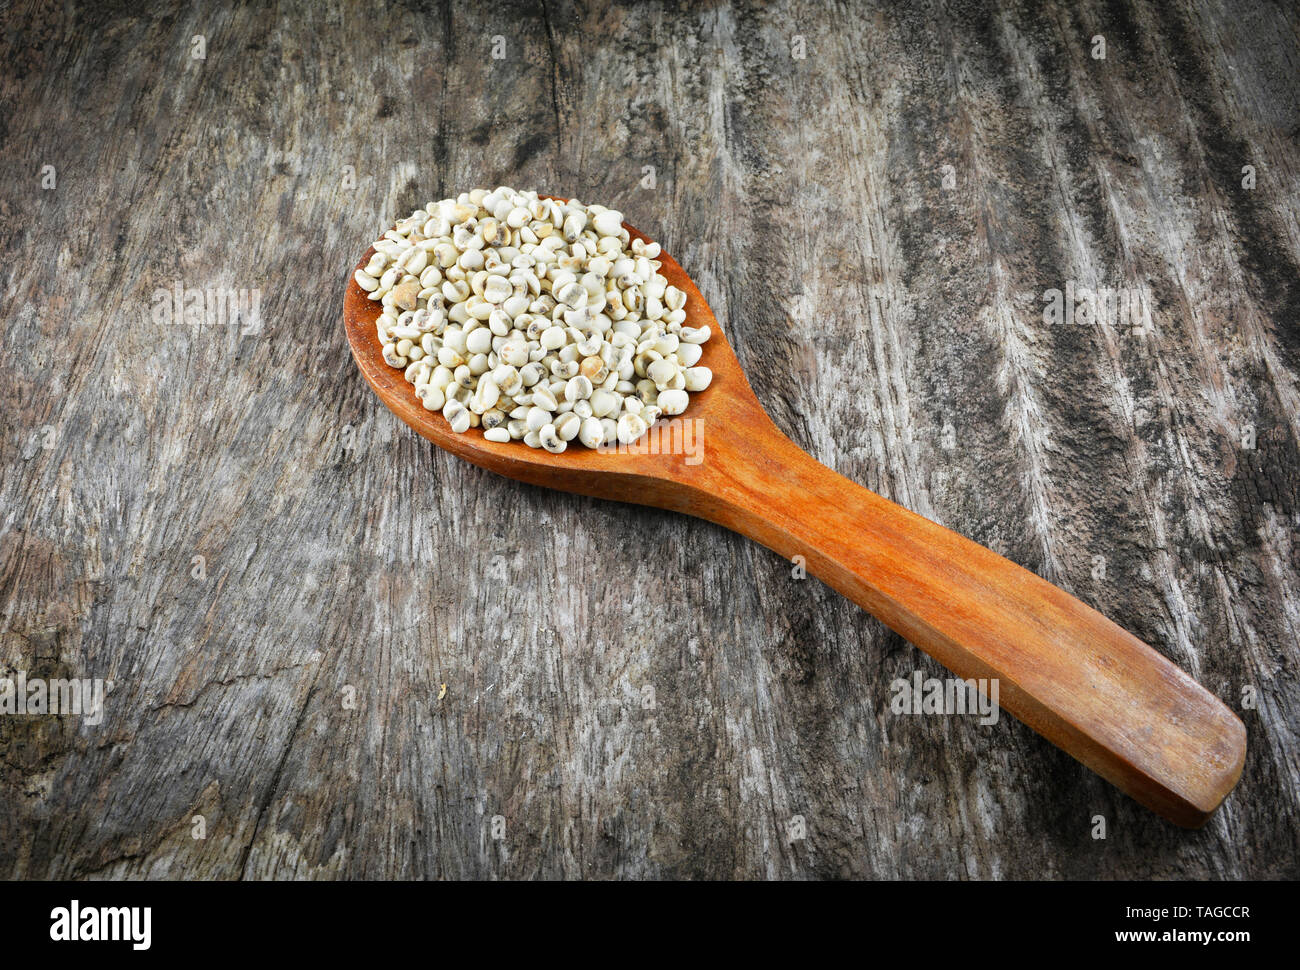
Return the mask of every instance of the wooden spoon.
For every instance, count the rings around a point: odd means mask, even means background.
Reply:
[[[702,361],[715,375],[708,390],[692,394],[684,418],[697,433],[674,453],[601,453],[575,444],[559,456],[515,442],[491,443],[478,428],[456,435],[442,416],[425,410],[400,371],[385,364],[375,329],[380,307],[350,278],[343,306],[347,336],[361,373],[387,407],[422,436],[465,460],[516,480],[597,497],[660,507],[704,518],[750,537],[789,559],[803,555],[809,570],[962,678],[999,679],[1000,706],[1147,807],[1182,826],[1202,826],[1237,782],[1245,760],[1245,728],[1239,719],[1177,666],[1084,603],[998,554],[899,506],[824,467],[785,437],[762,409],[711,310],[687,274],[665,252],[660,272],[685,294],[689,326],[712,328]],[[647,238],[628,225],[633,238]]]

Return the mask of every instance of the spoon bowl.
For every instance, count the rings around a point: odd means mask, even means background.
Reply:
[[[524,482],[607,499],[661,507],[708,519],[756,540],[789,560],[800,556],[807,569],[964,679],[999,681],[998,705],[1144,805],[1180,825],[1198,827],[1208,819],[1239,779],[1245,759],[1245,729],[1239,719],[1177,666],[1092,608],[1015,563],[842,477],[807,455],[780,432],[758,402],[720,325],[693,281],[666,252],[659,272],[685,294],[688,325],[712,329],[701,360],[715,374],[708,389],[691,394],[687,411],[673,419],[692,436],[672,440],[677,447],[609,452],[574,446],[557,455],[516,442],[491,443],[478,428],[456,435],[441,414],[425,410],[402,372],[384,361],[375,325],[381,309],[350,276],[344,299],[344,324],[360,372],[388,408],[423,437],[473,464]],[[634,239],[648,237],[627,225]],[[365,266],[373,248],[357,264]]]
[[[514,441],[503,443],[488,441],[479,427],[457,435],[441,413],[426,411],[402,371],[386,364],[375,327],[381,307],[350,277],[344,300],[344,320],[349,344],[363,376],[388,408],[419,434],[451,453],[491,471],[528,483],[599,497],[662,507],[670,489],[662,488],[663,483],[681,483],[696,455],[677,452],[640,453],[636,448],[602,451],[574,444],[558,455]],[[738,398],[762,412],[740,366],[715,317],[692,280],[672,257],[662,252],[660,274],[686,294],[686,326],[710,326],[711,338],[702,345],[701,365],[709,367],[715,376],[706,390],[691,393],[689,407],[677,420],[693,421],[692,429],[713,427],[749,410],[736,408]],[[648,243],[650,238],[628,226],[631,236]],[[363,268],[375,251],[370,247],[356,268]]]

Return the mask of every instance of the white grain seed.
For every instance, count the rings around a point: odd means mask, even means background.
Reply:
[[[582,419],[577,415],[570,412],[559,415],[555,420],[553,426],[558,437],[563,441],[568,442],[578,436],[582,422]]]
[[[490,329],[479,326],[466,337],[466,349],[473,354],[483,354],[491,350],[491,343],[492,333]]]
[[[688,367],[683,371],[685,379],[685,390],[691,392],[704,391],[711,383],[713,374],[710,368],[704,366]]]
[[[539,441],[544,449],[553,454],[558,454],[566,450],[568,442],[560,437],[554,425],[548,424],[537,432]]]
[[[680,340],[686,343],[701,344],[707,341],[711,335],[711,329],[706,325],[699,328],[689,328],[683,327],[679,334]]]
[[[544,330],[540,336],[539,343],[542,348],[548,351],[556,350],[564,345],[567,337],[563,328],[557,326],[553,326]]]
[[[580,442],[587,447],[593,449],[599,447],[605,440],[604,430],[600,419],[593,416],[582,420],[578,436]]]
[[[566,384],[564,394],[566,399],[570,402],[575,402],[589,398],[593,392],[592,382],[587,377],[579,375],[569,379]]]
[[[529,431],[538,431],[551,422],[551,413],[540,406],[535,405],[529,408],[526,418],[526,426]]]
[[[661,410],[662,414],[670,416],[680,414],[686,409],[688,402],[688,396],[684,390],[665,390],[659,394],[656,403]]]
[[[617,440],[623,444],[631,444],[643,435],[648,427],[645,421],[637,414],[628,413],[621,416],[617,422]]]
[[[489,303],[500,304],[513,295],[513,288],[507,279],[494,275],[489,277],[485,283],[483,296]]]
[[[615,210],[606,210],[595,217],[593,224],[597,233],[602,236],[615,236],[620,234],[622,228],[623,214]]]
[[[681,343],[676,352],[676,356],[678,361],[683,367],[690,368],[695,366],[702,357],[703,349],[700,344],[686,343]]]

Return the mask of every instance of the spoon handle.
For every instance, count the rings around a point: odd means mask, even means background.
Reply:
[[[739,422],[707,444],[707,494],[693,511],[752,538],[787,558],[804,555],[807,569],[964,679],[998,678],[1000,706],[1147,807],[1181,826],[1200,827],[1239,780],[1245,757],[1245,727],[1231,711],[1173,663],[1087,605],[1013,562],[844,478],[803,453],[764,416]]]

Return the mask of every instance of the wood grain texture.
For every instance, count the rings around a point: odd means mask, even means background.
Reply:
[[[1300,690],[1300,217],[1300,25],[1284,3],[1118,2],[1052,6],[976,3],[849,5],[200,6],[146,14],[127,4],[12,4],[0,11],[0,246],[5,252],[0,437],[0,665],[36,676],[112,679],[103,725],[62,717],[0,716],[0,874],[19,877],[1243,877],[1300,875]],[[892,715],[890,681],[943,668],[774,553],[700,520],[536,489],[491,475],[436,450],[387,413],[355,371],[338,317],[345,273],[387,220],[462,187],[505,183],[614,203],[685,266],[720,319],[759,398],[786,436],[838,472],[1009,557],[1098,608],[1222,697],[1246,724],[1250,747],[1241,783],[1206,827],[1190,834],[1154,817],[1015,721]],[[1045,324],[1042,292],[1068,283],[1142,292],[1151,327]],[[155,290],[260,290],[260,325],[155,323]]]

